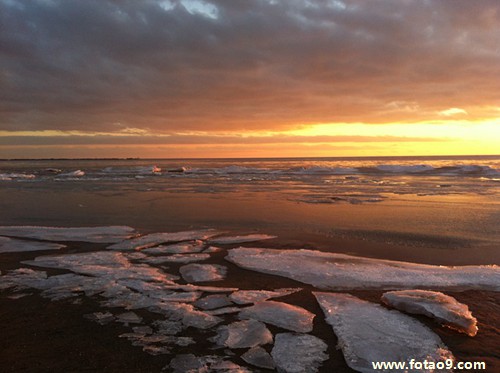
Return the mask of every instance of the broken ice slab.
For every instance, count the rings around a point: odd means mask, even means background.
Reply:
[[[209,244],[231,244],[240,243],[251,242],[272,239],[277,237],[265,234],[249,234],[251,235],[234,236],[222,237],[218,237],[212,238],[208,240]]]
[[[227,314],[236,313],[241,311],[241,308],[237,307],[223,307],[225,308],[221,308],[212,310],[206,310],[205,312],[211,315],[215,315],[214,316],[218,315],[222,315]]]
[[[195,253],[191,254],[175,254],[167,256],[162,256],[150,257],[142,259],[142,261],[148,263],[152,264],[173,263],[185,263],[196,262],[206,260],[210,258],[210,254],[200,253]]]
[[[87,314],[83,316],[88,319],[96,322],[100,324],[101,325],[105,325],[115,320],[115,318],[113,314],[109,312],[94,312],[96,313]]]
[[[224,249],[214,246],[210,246],[206,249],[202,251],[205,253],[214,253],[222,251]]]
[[[224,320],[214,315],[211,315],[205,312],[201,311],[194,310],[194,308],[190,308],[182,317],[182,322],[184,325],[194,327],[200,329],[207,329],[212,327],[218,324]]]
[[[500,291],[500,266],[492,265],[477,265],[448,267],[359,257],[341,254],[309,250],[284,250],[240,247],[228,251],[227,260],[243,268],[265,273],[283,276],[324,289],[399,289],[421,287],[440,289],[453,289],[457,290],[478,289]]]
[[[277,368],[278,372],[289,373],[310,373],[317,372],[322,363],[329,358],[326,352],[328,346],[320,339],[314,336],[307,334],[285,333],[276,334],[275,343],[271,355]]]
[[[122,241],[107,247],[108,249],[115,250],[141,250],[159,245],[163,243],[178,242],[183,241],[204,240],[215,235],[221,233],[214,230],[208,229],[206,230],[198,230],[169,233],[154,233]]]
[[[200,240],[195,240],[197,241],[167,245],[162,245],[145,249],[140,252],[150,254],[175,254],[190,253],[194,253],[201,252],[204,247],[204,243]]]
[[[239,290],[238,288],[226,287],[205,286],[199,285],[188,284],[184,285],[178,284],[174,284],[176,285],[165,285],[164,288],[166,289],[170,289],[188,291],[199,291],[211,293],[228,292],[233,292]]]
[[[265,301],[256,303],[252,306],[246,308],[241,311],[238,317],[241,319],[254,319],[283,328],[289,330],[299,332],[310,332],[313,328],[313,320],[315,315],[303,308],[285,303],[273,301]]]
[[[402,291],[393,291],[384,293],[381,298],[382,302],[389,306],[402,311],[413,314],[421,314],[433,318],[451,328],[462,332],[471,336],[475,336],[478,330],[477,325],[477,319],[473,317],[467,305],[459,302],[454,298],[440,292],[421,290],[404,290]]]
[[[365,301],[348,294],[316,292],[314,294],[324,313],[326,321],[330,324],[339,340],[338,344],[342,351],[348,366],[357,371],[364,372],[374,372],[372,361],[384,361],[405,362],[410,367],[409,361],[426,361],[435,363],[453,359],[453,355],[445,346],[437,335],[419,321],[396,310],[389,310],[378,304]],[[448,372],[452,370],[442,369],[444,370],[425,370],[425,372]],[[422,370],[408,370],[408,372],[422,372]]]
[[[226,295],[220,294],[216,294],[212,295],[209,295],[202,298],[198,300],[194,303],[195,306],[201,308],[205,310],[209,310],[222,307],[228,306],[233,304]]]
[[[303,289],[301,288],[284,288],[271,291],[261,290],[240,290],[233,293],[229,296],[232,301],[238,304],[249,304],[267,300],[273,298],[280,297],[294,293]]]
[[[220,356],[204,356],[198,357],[193,354],[177,354],[163,370],[175,373],[218,373],[216,372],[225,373],[250,373],[252,372]]]
[[[271,333],[263,323],[252,319],[232,323],[228,325],[224,325],[217,328],[217,335],[211,339],[219,346],[225,346],[229,348],[248,348],[271,343],[273,342],[273,337]]]
[[[142,322],[142,318],[133,312],[125,312],[127,313],[123,313],[116,316],[116,321],[119,322],[123,323],[127,325],[131,323],[137,324]]]
[[[162,282],[166,284],[174,284],[170,279],[170,275],[163,273],[160,269],[143,264],[133,264],[120,252],[99,251],[95,252],[47,256],[40,256],[32,260],[21,262],[24,264],[41,267],[67,269],[74,272],[99,277],[103,277],[115,279],[126,278],[132,278]]]
[[[263,348],[259,346],[257,346],[248,350],[248,351],[241,355],[241,358],[246,362],[250,364],[261,368],[270,369],[275,369],[275,365],[274,361],[269,353]]]
[[[30,251],[53,250],[57,250],[66,247],[65,245],[58,244],[46,242],[32,241],[22,240],[0,236],[0,253],[7,252],[21,252]]]
[[[186,282],[196,282],[219,281],[225,278],[227,271],[227,267],[222,265],[212,264],[190,264],[179,267],[179,271]]]
[[[99,243],[112,243],[119,242],[131,236],[134,232],[133,228],[126,226],[112,226],[90,227],[76,227],[72,228],[56,227],[24,226],[0,226],[0,235],[7,236],[37,239],[51,241],[71,241]]]

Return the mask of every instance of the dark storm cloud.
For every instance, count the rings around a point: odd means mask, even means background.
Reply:
[[[356,1],[269,1],[221,0],[217,1],[51,0],[26,1],[0,0],[0,130],[46,130],[114,131],[126,127],[149,129],[153,131],[275,129],[302,123],[412,121],[435,118],[436,112],[453,107],[464,108],[473,117],[478,106],[498,106],[500,95],[500,3],[496,1],[412,1],[390,0]]]

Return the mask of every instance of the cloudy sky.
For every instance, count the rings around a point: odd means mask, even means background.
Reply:
[[[500,133],[500,1],[435,0],[317,0],[0,0],[0,158],[47,157],[214,157],[476,154],[499,154]]]

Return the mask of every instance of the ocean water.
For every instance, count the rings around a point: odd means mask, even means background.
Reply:
[[[77,160],[0,160],[1,225],[37,225],[78,226],[125,224],[147,230],[172,230],[185,228],[213,227],[247,232],[255,230],[297,238],[312,234],[322,237],[347,239],[384,244],[402,244],[403,248],[399,254],[382,249],[368,254],[378,257],[403,260],[408,259],[439,264],[500,263],[500,198],[500,156],[477,156],[473,157],[412,157],[272,159],[157,159]],[[364,255],[363,249],[336,247],[331,250],[342,250]],[[418,248],[421,255],[416,254],[414,248]],[[472,256],[471,246],[476,250]],[[456,250],[463,250],[458,256]]]

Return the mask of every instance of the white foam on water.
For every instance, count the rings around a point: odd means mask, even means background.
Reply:
[[[284,250],[240,247],[235,249],[228,250],[227,260],[243,268],[286,277],[324,289],[384,289],[388,290],[421,287],[440,289],[452,289],[456,290],[477,289],[500,291],[500,267],[495,265],[467,266],[448,267],[359,257],[342,254],[332,253],[310,250]]]
[[[285,296],[302,290],[302,288],[283,288],[271,291],[261,290],[240,290],[231,294],[229,297],[234,303],[241,304],[250,304],[263,301],[274,298]]]
[[[0,235],[7,236],[38,239],[52,241],[76,241],[98,243],[109,243],[118,242],[132,235],[134,229],[127,226],[112,226],[90,227],[78,227],[74,228],[56,227],[24,226],[0,226]]]
[[[212,264],[190,264],[179,267],[179,271],[186,282],[196,282],[219,281],[225,278],[227,271],[227,267],[222,265]]]
[[[220,233],[214,230],[206,229],[208,230],[198,230],[178,232],[168,233],[153,233],[119,242],[108,247],[108,249],[115,250],[141,250],[159,245],[165,243],[185,241],[202,240],[208,239],[208,238]]]
[[[312,373],[317,372],[322,363],[328,359],[328,355],[325,352],[328,346],[320,339],[314,336],[307,334],[285,333],[280,333],[275,336],[275,343],[271,355],[277,368],[278,372],[289,373]]]
[[[32,180],[36,178],[37,177],[33,174],[17,173],[0,173],[0,181],[4,181],[21,180]]]
[[[285,303],[273,301],[266,301],[256,303],[252,306],[246,308],[241,311],[238,316],[241,319],[254,319],[289,330],[304,333],[312,331],[313,327],[313,320],[315,315],[303,308]]]
[[[421,362],[425,360],[432,363],[442,362],[448,359],[454,359],[452,354],[441,341],[439,337],[423,324],[413,318],[394,310],[389,310],[378,304],[365,301],[348,294],[316,292],[314,294],[324,313],[326,321],[331,325],[339,341],[338,345],[342,350],[345,360],[349,367],[360,372],[375,372],[371,362],[391,361],[398,362],[406,362],[409,368],[411,359]],[[447,369],[439,370],[420,370],[408,369],[407,372],[451,372]]]
[[[276,238],[277,237],[265,234],[249,234],[251,235],[236,236],[220,237],[216,237],[208,240],[208,244],[232,244],[239,243],[252,242],[270,239]]]
[[[239,321],[230,324],[221,326],[217,328],[217,335],[211,339],[213,341],[220,346],[224,346],[230,348],[248,348],[268,344],[273,342],[273,337],[271,333],[263,323],[252,319]]]
[[[259,346],[257,346],[248,350],[248,351],[241,355],[241,358],[246,362],[257,367],[272,370],[276,368],[274,361],[269,353],[263,348]]]
[[[0,253],[7,252],[20,252],[31,251],[54,250],[58,250],[67,246],[59,244],[46,242],[30,241],[22,240],[0,236]]]
[[[402,311],[413,314],[421,314],[433,318],[451,328],[467,334],[470,336],[475,336],[478,330],[477,325],[477,319],[473,317],[467,305],[460,303],[454,298],[440,292],[421,290],[403,290],[384,293],[381,298],[382,302],[389,306]]]

